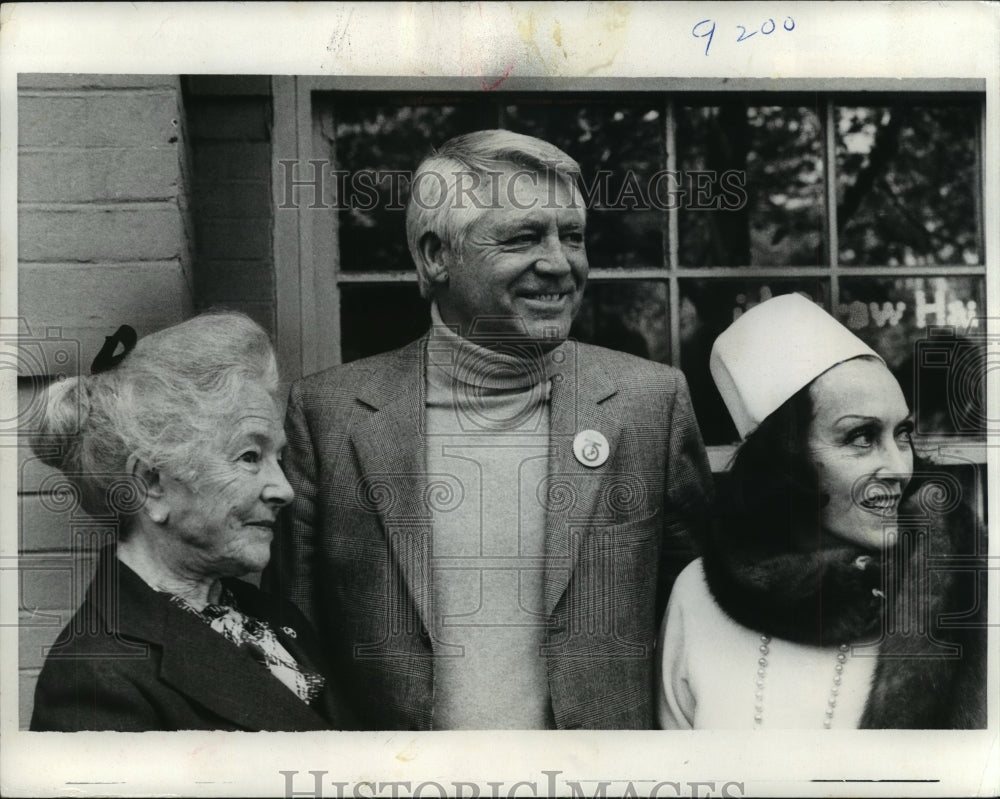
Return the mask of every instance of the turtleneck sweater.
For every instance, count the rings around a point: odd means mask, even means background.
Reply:
[[[544,355],[527,343],[487,349],[460,337],[444,324],[434,306],[426,362],[426,433],[427,499],[432,516],[431,579],[434,612],[430,630],[435,653],[433,729],[548,729],[553,727],[545,659],[541,655],[545,625],[543,598],[545,508],[540,498],[548,472],[551,353]]]

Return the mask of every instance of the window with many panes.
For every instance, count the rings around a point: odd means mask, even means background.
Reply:
[[[310,279],[326,293],[331,315],[313,321],[324,326],[320,364],[354,359],[405,344],[429,325],[404,236],[408,176],[431,148],[460,133],[499,126],[554,142],[580,163],[589,204],[587,242],[591,270],[586,298],[571,335],[582,340],[678,366],[685,372],[707,445],[734,443],[734,428],[708,374],[708,356],[713,339],[743,311],[773,295],[798,290],[822,304],[883,356],[919,410],[918,430],[926,434],[985,434],[975,427],[984,417],[983,355],[969,326],[986,315],[981,160],[984,95],[980,91],[846,92],[552,92],[328,91],[298,90],[300,129],[296,181],[316,176],[309,169],[326,169],[321,206],[308,210],[310,196],[299,196],[300,242],[312,259]],[[954,371],[964,363],[969,376],[956,384]]]

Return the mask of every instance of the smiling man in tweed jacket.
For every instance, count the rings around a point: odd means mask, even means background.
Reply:
[[[683,375],[671,367],[566,339],[586,283],[585,212],[575,181],[580,169],[568,155],[544,141],[505,131],[483,131],[454,138],[422,163],[411,184],[406,230],[424,296],[432,300],[430,333],[400,350],[327,370],[299,381],[292,388],[288,411],[286,471],[297,494],[283,534],[278,537],[265,584],[297,601],[325,637],[361,724],[373,729],[460,729],[651,728],[653,721],[653,659],[658,623],[674,578],[689,559],[707,512],[711,478]]]

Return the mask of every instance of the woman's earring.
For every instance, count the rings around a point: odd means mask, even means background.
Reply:
[[[165,523],[168,517],[167,511],[158,510],[148,510],[147,513],[151,521],[156,524],[161,524]]]

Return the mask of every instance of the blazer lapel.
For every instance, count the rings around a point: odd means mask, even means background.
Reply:
[[[614,523],[606,495],[614,475],[611,471],[620,436],[621,422],[601,406],[602,402],[615,394],[618,389],[594,359],[582,358],[577,342],[569,341],[564,346],[566,357],[562,364],[562,379],[553,380],[550,417],[550,447],[548,500],[545,535],[545,604],[547,615],[551,615],[567,587],[578,561],[581,540],[596,527]],[[609,443],[608,459],[595,469],[582,464],[574,453],[574,440],[577,434],[588,430],[600,432]],[[567,489],[572,500],[568,507],[561,499]]]
[[[121,634],[157,645],[163,649],[159,677],[179,691],[221,717],[247,730],[313,730],[325,727],[324,719],[275,678],[247,652],[237,647],[200,619],[171,603],[169,597],[150,588],[126,564],[108,562],[109,547],[102,558],[105,569],[115,568],[118,602],[102,603],[105,617]],[[118,618],[113,620],[108,613],[113,607]]]
[[[383,369],[373,373],[357,396],[373,413],[351,433],[366,484],[364,494],[374,504],[396,562],[423,622],[428,625],[432,617],[428,559],[430,550],[430,516],[423,498],[426,490],[424,424],[424,338],[396,353]],[[549,497],[545,527],[545,604],[550,616],[567,586],[579,556],[579,541],[595,527],[614,521],[602,497],[607,491],[622,422],[600,405],[618,391],[598,362],[579,357],[580,348],[573,342],[567,342],[560,380],[553,381],[550,416]],[[598,468],[585,467],[573,453],[574,436],[588,429],[602,433],[609,443],[609,458]],[[568,510],[559,500],[560,486],[568,486],[574,498]]]
[[[195,616],[168,604],[163,610],[163,628],[166,640],[174,643],[164,647],[161,676],[165,681],[217,714],[249,730],[311,730],[325,727],[324,720],[270,673],[247,652],[237,647]]]
[[[282,615],[277,604],[265,594],[254,590],[250,584],[237,579],[224,579],[223,584],[235,597],[238,607],[246,613],[268,624],[281,644],[300,665],[321,673],[326,670],[324,663],[317,662],[315,654],[300,643],[299,630],[292,627],[290,622],[298,626],[298,622]]]
[[[311,707],[321,714],[331,729],[358,729],[357,724],[342,691],[343,679],[331,669],[329,662],[324,659],[320,650],[321,645],[314,637],[306,619],[296,619],[283,612],[282,604],[277,604],[265,594],[253,590],[251,586],[238,580],[226,581],[227,587],[233,592],[241,609],[259,619],[268,623],[280,643],[300,666],[310,669],[325,676],[326,684],[320,698],[312,703]]]
[[[431,618],[431,597],[428,561],[430,549],[430,517],[424,498],[426,490],[426,445],[423,433],[425,396],[424,377],[425,337],[393,354],[384,368],[374,373],[358,394],[358,399],[372,410],[371,414],[352,431],[352,438],[360,463],[364,498],[376,508],[391,553],[399,568],[411,597],[424,624],[429,626]]]

